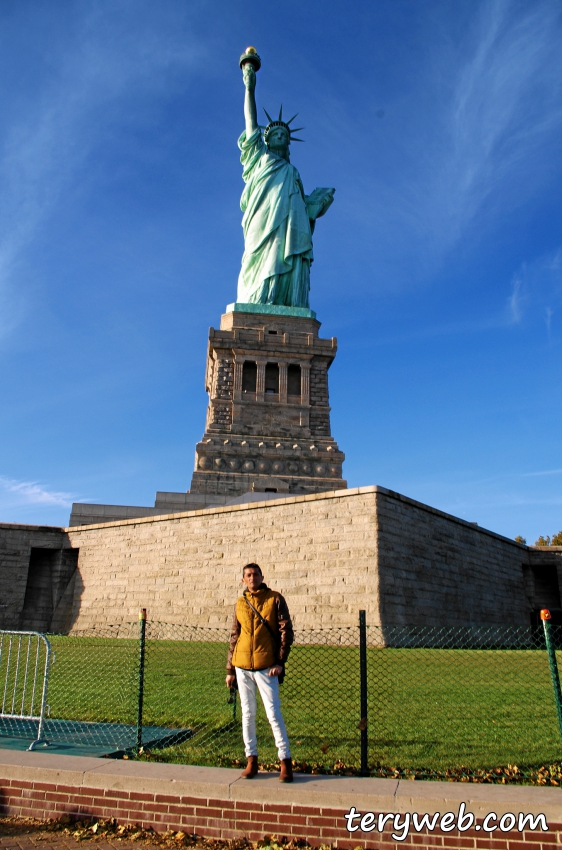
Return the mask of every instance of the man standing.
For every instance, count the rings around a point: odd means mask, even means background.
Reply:
[[[258,774],[258,756],[256,730],[256,685],[259,691],[275,740],[281,765],[280,782],[293,782],[290,748],[279,702],[279,681],[284,675],[284,665],[288,657],[293,638],[293,629],[287,604],[282,595],[269,589],[263,581],[260,565],[250,563],[243,568],[242,581],[247,588],[238,600],[235,607],[227,664],[226,686],[230,688],[237,682],[241,703],[243,736],[248,764],[241,777],[249,779]]]

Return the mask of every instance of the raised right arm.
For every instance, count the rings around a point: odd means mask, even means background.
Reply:
[[[244,110],[246,129],[246,138],[249,138],[254,131],[258,128],[257,114],[257,110],[255,98],[256,72],[251,62],[246,62],[243,66],[243,78],[246,90],[245,95]]]

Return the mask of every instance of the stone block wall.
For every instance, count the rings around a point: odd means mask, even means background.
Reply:
[[[0,524],[0,629],[50,628],[54,616],[61,616],[61,606],[70,612],[73,594],[72,580],[76,569],[76,557],[70,553],[70,541],[62,528],[11,524]],[[61,623],[62,628],[71,626],[68,618]]]
[[[337,352],[337,339],[322,339],[317,335],[321,324],[311,317],[234,312],[222,315],[220,330],[210,329],[205,383],[209,398],[205,433],[196,447],[196,463],[190,487],[190,494],[215,494],[236,496],[260,487],[260,483],[267,475],[279,478],[281,490],[301,495],[347,488],[341,472],[344,458],[331,434],[328,395],[328,370]],[[297,384],[289,380],[290,370],[297,370]]]
[[[298,628],[356,626],[359,608],[365,608],[371,625],[465,625],[470,624],[529,625],[532,610],[543,603],[526,591],[523,568],[531,564],[532,549],[378,486],[358,489],[280,499],[171,516],[69,530],[72,545],[80,548],[80,600],[77,588],[76,628],[135,617],[138,607],[148,607],[151,618],[207,626],[228,626],[232,605],[239,592],[238,578],[243,564],[254,560],[262,565],[267,582],[287,596]]]
[[[158,516],[171,513],[198,510],[217,505],[225,504],[229,497],[225,495],[192,494],[188,492],[175,492],[157,491],[154,507],[93,504],[83,503],[73,503],[68,526],[90,525],[148,516]]]
[[[253,561],[262,564],[266,582],[288,596],[296,625],[303,628],[337,625],[356,625],[358,608],[366,608],[371,622],[378,621],[378,610],[375,501],[372,487],[365,490],[309,496],[238,505],[186,514],[67,529],[73,546],[80,549],[74,613],[74,629],[136,619],[139,607],[147,607],[150,619],[207,626],[229,626],[232,608],[240,590],[239,578],[244,564]]]
[[[310,401],[311,407],[309,420],[311,435],[318,437],[330,437],[330,416],[328,382],[328,369],[330,364],[328,358],[315,356],[311,361],[310,378]]]
[[[396,493],[378,488],[377,504],[380,597],[381,601],[381,621],[395,625],[444,626],[463,624],[515,625],[528,626],[534,601],[525,595],[523,567],[529,563],[528,547]]]
[[[37,582],[29,568],[37,549],[59,550],[46,558],[51,569],[52,630],[78,629],[135,620],[141,607],[147,608],[150,620],[210,627],[228,627],[233,604],[239,594],[242,565],[252,561],[262,564],[266,582],[287,596],[296,625],[299,629],[357,625],[359,609],[366,609],[368,624],[386,626],[529,625],[540,607],[559,607],[562,567],[562,547],[545,552],[521,544],[378,486],[301,496],[275,497],[263,501],[59,529],[24,526],[0,526],[1,622],[4,627],[16,628],[45,600],[45,577]],[[70,576],[72,558],[79,550],[78,569]]]

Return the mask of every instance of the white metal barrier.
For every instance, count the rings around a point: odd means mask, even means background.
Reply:
[[[38,721],[37,737],[28,749],[32,750],[40,744],[49,745],[44,736],[44,730],[49,673],[53,655],[50,643],[45,635],[35,631],[16,631],[0,630],[0,692],[1,696],[0,717],[16,721]]]

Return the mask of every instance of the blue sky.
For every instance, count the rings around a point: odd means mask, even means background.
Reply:
[[[562,529],[562,5],[554,0],[458,0],[287,1],[279,4],[236,4],[223,0],[4,0],[0,6],[0,69],[4,99],[0,116],[0,521],[65,525],[72,501],[152,505],[156,490],[186,491],[190,484],[195,443],[203,433],[206,404],[204,377],[207,332],[234,297],[243,244],[238,203],[242,187],[237,138],[243,127],[243,90],[237,57],[251,43],[263,57],[257,90],[258,106],[298,113],[306,143],[292,147],[307,192],[316,186],[336,186],[335,203],[316,228],[311,297],[325,336],[338,336],[340,350],[331,372],[332,432],[347,456],[344,472],[350,486],[379,484],[512,537],[521,533],[529,541]]]

